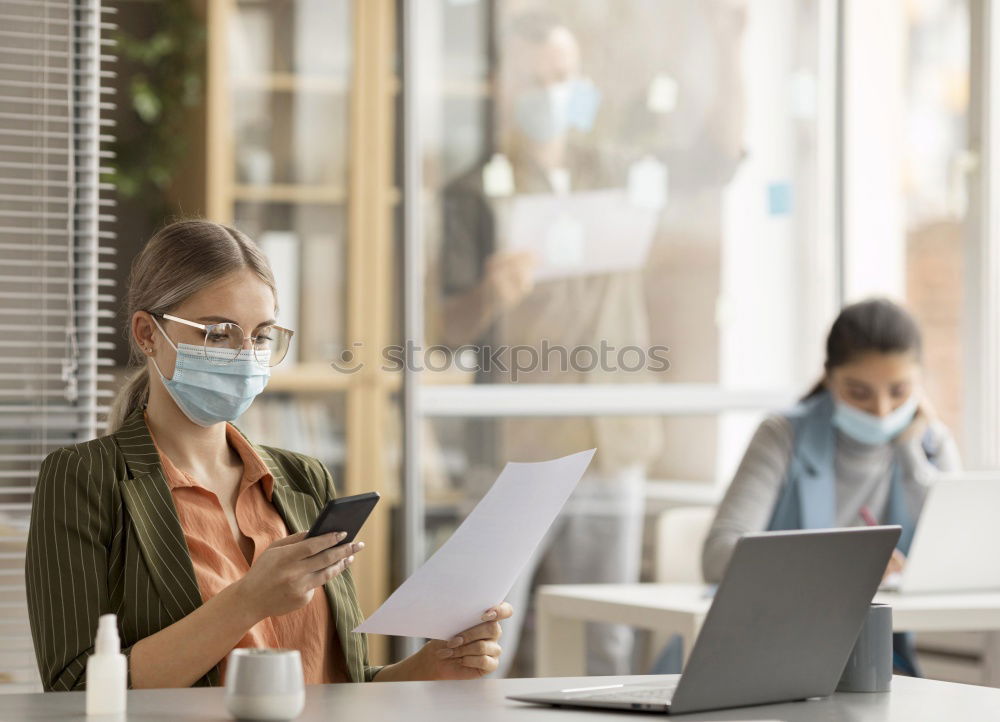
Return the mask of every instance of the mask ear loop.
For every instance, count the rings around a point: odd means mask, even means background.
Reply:
[[[178,348],[172,341],[162,328],[153,314],[149,314],[157,328],[171,346],[179,356]],[[151,356],[149,357],[157,371],[161,379],[164,383],[168,380],[162,373],[155,359]]]
[[[175,352],[178,352],[178,348],[172,341],[162,328],[153,314],[149,314],[157,328],[171,346]]]

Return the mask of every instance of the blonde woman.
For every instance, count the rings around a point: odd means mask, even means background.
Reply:
[[[127,296],[130,350],[144,365],[120,392],[111,412],[110,435],[53,452],[42,463],[33,503],[26,561],[28,607],[37,660],[45,690],[82,689],[99,615],[115,612],[128,665],[128,686],[136,688],[222,685],[227,654],[236,647],[283,647],[301,650],[306,683],[478,678],[496,669],[501,652],[499,621],[512,615],[506,602],[484,612],[482,623],[446,642],[432,641],[403,661],[383,667],[369,666],[365,636],[351,632],[362,619],[350,568],[362,560],[363,542],[337,547],[338,533],[305,539],[310,523],[336,491],[328,470],[317,459],[256,444],[231,425],[266,385],[270,369],[284,358],[292,332],[276,324],[278,290],[265,257],[251,240],[236,229],[206,221],[183,221],[167,226],[152,238],[134,262]]]

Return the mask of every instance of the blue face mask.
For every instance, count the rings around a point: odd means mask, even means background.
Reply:
[[[912,421],[919,405],[916,394],[912,394],[906,402],[885,416],[880,417],[863,411],[841,401],[835,401],[835,409],[832,422],[835,427],[851,438],[861,443],[875,445],[886,443],[904,431]]]
[[[173,376],[170,380],[165,378],[154,359],[153,363],[167,391],[184,414],[194,423],[206,427],[225,421],[235,420],[250,406],[254,399],[265,387],[269,379],[269,367],[260,365],[250,349],[241,350],[234,360],[223,365],[215,364],[205,355],[213,353],[202,346],[182,343],[176,346],[163,331],[154,317],[154,322],[177,354]]]
[[[515,118],[522,131],[535,142],[547,142],[572,129],[587,132],[592,128],[601,100],[601,93],[589,79],[577,78],[552,85],[546,88],[538,88],[526,92],[518,98],[516,103]]]

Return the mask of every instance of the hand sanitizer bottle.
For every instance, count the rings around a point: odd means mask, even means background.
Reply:
[[[124,714],[126,707],[127,663],[126,656],[120,653],[120,643],[115,614],[100,615],[94,652],[87,660],[86,681],[86,714],[92,715]]]

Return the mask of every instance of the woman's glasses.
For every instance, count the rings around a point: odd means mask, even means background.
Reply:
[[[280,363],[286,355],[294,332],[289,329],[274,325],[260,327],[256,335],[248,336],[238,324],[227,322],[208,324],[197,323],[168,314],[152,314],[166,320],[175,321],[204,331],[203,347],[208,361],[217,365],[226,365],[235,360],[244,347],[246,339],[250,339],[254,357],[258,364],[264,367],[273,367]]]

